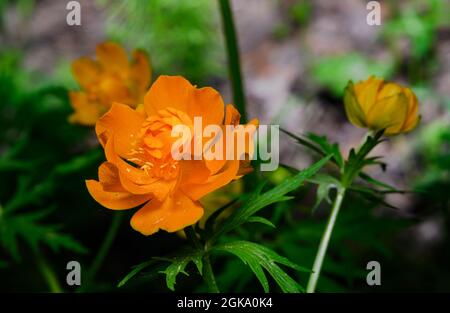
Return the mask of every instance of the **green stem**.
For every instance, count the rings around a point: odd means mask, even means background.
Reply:
[[[205,255],[203,259],[203,278],[208,287],[210,293],[218,293],[220,292],[216,282],[214,274],[212,268],[209,255]]]
[[[312,271],[314,271],[310,275],[306,290],[308,294],[309,293],[314,293],[320,274],[323,262],[331,236],[337,217],[339,211],[344,198],[345,193],[346,189],[343,187],[339,189],[331,211],[331,214],[327,223],[325,231],[322,236],[318,251],[315,259]]]
[[[43,276],[50,290],[50,292],[55,293],[61,293],[62,289],[60,285],[56,275],[43,256],[36,252],[35,253],[35,259],[39,269]]]
[[[118,212],[117,211],[114,215],[106,235],[98,252],[91,265],[87,275],[87,283],[90,283],[94,279],[96,274],[100,268],[104,261],[117,235],[118,230],[119,230],[123,215]]]
[[[226,46],[229,65],[229,73],[232,87],[234,103],[241,114],[242,121],[243,123],[247,122],[246,108],[245,97],[241,73],[241,69],[239,56],[238,43],[234,24],[232,11],[230,5],[229,0],[219,0],[221,14]]]

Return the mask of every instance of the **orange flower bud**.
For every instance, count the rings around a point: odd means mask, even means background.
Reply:
[[[419,120],[418,111],[418,101],[416,96],[409,88],[403,87],[395,83],[385,82],[381,79],[372,76],[368,79],[354,84],[350,81],[345,90],[344,99],[344,103],[347,116],[351,123],[359,127],[368,128],[375,131],[385,129],[385,135],[393,135],[412,130],[417,124]]]

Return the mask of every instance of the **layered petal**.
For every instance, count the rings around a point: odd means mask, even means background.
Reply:
[[[187,113],[188,105],[192,103],[190,99],[194,91],[194,87],[191,83],[181,76],[166,76],[162,75],[152,85],[150,89],[144,98],[144,104],[145,110],[148,116],[154,115],[158,113],[158,111],[169,108],[173,108]]]
[[[192,200],[183,193],[178,191],[161,202],[153,200],[148,203],[134,214],[131,220],[131,226],[136,230],[140,232],[144,235],[150,235],[156,232],[160,229],[170,232],[175,232],[195,223],[203,216],[203,207],[197,202]]]
[[[141,128],[145,120],[143,116],[128,106],[120,103],[113,103],[113,104],[110,110],[98,120],[96,127],[96,132],[102,145],[105,145],[107,140],[113,136],[114,136],[114,148],[116,153],[123,157],[127,158],[132,157],[132,151],[136,146]]]
[[[97,104],[90,102],[88,96],[85,92],[79,92],[69,91],[69,98],[72,106],[75,112],[68,118],[71,123],[78,123],[84,125],[94,125],[98,119],[100,115],[99,109]]]
[[[140,104],[143,99],[143,96],[147,90],[151,80],[152,70],[150,66],[149,56],[142,50],[134,50],[132,61],[130,67],[130,77],[136,84],[137,89],[139,94],[142,95],[142,99],[138,99]]]
[[[90,88],[90,86],[97,83],[101,69],[98,63],[86,57],[82,57],[73,62],[72,67],[72,72],[75,78],[80,85],[82,87],[86,89]]]
[[[104,42],[106,43],[99,44],[96,49],[96,54],[100,65],[104,68],[124,75],[128,74],[128,57],[123,47],[116,43],[112,42]]]
[[[204,87],[206,88],[194,89],[191,96],[190,95],[189,102],[187,108],[187,112],[189,116],[193,119],[196,117],[201,117],[203,127],[213,124],[214,125],[220,125],[223,123],[224,115],[224,103],[222,98],[220,94],[214,89],[209,87]]]
[[[188,183],[180,186],[184,193],[192,199],[197,200],[209,193],[231,182],[238,174],[240,162],[239,160],[228,160],[225,165],[220,172],[216,174],[209,177],[204,183],[200,184],[192,183]]]

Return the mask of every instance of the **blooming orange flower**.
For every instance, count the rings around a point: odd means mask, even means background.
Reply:
[[[198,199],[238,178],[248,171],[248,162],[237,159],[209,160],[205,158],[198,160],[174,159],[171,152],[173,144],[178,139],[171,136],[172,129],[178,125],[192,126],[195,117],[202,117],[203,129],[209,125],[217,125],[223,128],[227,125],[239,125],[240,115],[232,105],[225,106],[219,92],[209,87],[197,89],[181,76],[160,76],[145,95],[143,108],[134,109],[124,104],[114,103],[109,111],[99,119],[96,125],[96,132],[100,142],[104,148],[107,161],[99,167],[99,181],[91,180],[86,181],[87,187],[93,198],[105,207],[115,210],[129,209],[144,204],[132,217],[131,224],[134,229],[145,235],[151,235],[160,229],[173,232],[195,223],[202,217],[204,211]],[[257,120],[253,120],[244,127],[256,129]],[[194,144],[199,138],[193,136],[187,139],[190,144]],[[208,140],[203,140],[202,151],[207,149]],[[245,149],[245,154],[251,154],[250,149]],[[227,147],[223,149],[226,154]]]
[[[133,51],[131,62],[129,60],[125,50],[118,44],[111,42],[105,42],[97,46],[96,51],[97,61],[84,57],[80,58],[72,63],[72,71],[75,78],[81,87],[83,91],[70,91],[69,94],[71,104],[75,112],[69,118],[70,122],[86,125],[94,125],[99,118],[110,109],[111,105],[115,101],[134,107],[142,102],[151,80],[151,69],[149,64],[149,60],[145,52],[138,50]]]

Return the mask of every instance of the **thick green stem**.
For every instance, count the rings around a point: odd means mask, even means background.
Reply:
[[[98,252],[92,264],[89,269],[87,276],[87,282],[88,284],[94,279],[96,274],[102,265],[117,235],[122,219],[123,215],[118,212],[117,211],[114,215],[106,235]]]
[[[61,293],[62,289],[60,285],[56,275],[43,256],[36,252],[35,255],[35,259],[39,269],[43,276],[50,290],[50,292],[55,293]]]
[[[209,255],[205,255],[203,259],[203,278],[208,287],[210,293],[218,293],[220,292],[216,282],[214,274],[212,268]]]
[[[343,187],[338,190],[336,198],[333,205],[329,219],[326,226],[325,232],[323,233],[319,248],[315,259],[312,271],[314,271],[310,275],[308,283],[306,290],[308,293],[312,293],[315,291],[318,280],[320,276],[322,266],[326,253],[331,236],[341,205],[343,201],[346,189]]]
[[[229,67],[229,73],[232,87],[234,103],[241,114],[243,124],[247,121],[245,97],[243,83],[241,73],[241,69],[239,56],[238,43],[234,24],[232,11],[230,5],[229,0],[219,0],[221,14],[225,40],[226,44]]]

